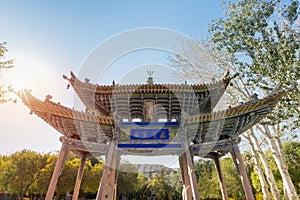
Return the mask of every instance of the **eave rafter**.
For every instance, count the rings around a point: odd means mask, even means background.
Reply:
[[[236,107],[221,111],[207,114],[202,114],[195,116],[185,118],[184,121],[187,127],[187,140],[190,141],[189,138],[195,138],[193,142],[196,144],[211,141],[217,138],[218,139],[232,138],[236,137],[252,126],[257,123],[270,112],[270,110],[274,108],[281,98],[285,93],[285,91],[279,91],[259,100],[254,100],[242,105]]]
[[[236,137],[248,128],[256,123],[271,110],[285,93],[284,91],[279,91],[260,100],[254,100],[239,106],[222,111],[188,117],[184,118],[181,123],[186,124],[187,128],[187,138],[192,137],[194,145],[210,142],[213,142],[217,138],[210,138],[208,132],[214,132],[218,135],[217,140],[232,138]],[[110,117],[101,116],[85,112],[79,112],[53,102],[48,99],[42,101],[36,98],[28,91],[24,91],[19,93],[18,93],[25,105],[29,107],[30,110],[56,129],[66,137],[85,141],[105,143],[109,141],[114,137],[113,134],[115,127],[115,120]]]
[[[263,108],[270,109],[274,108],[279,101],[286,92],[287,91],[279,91],[277,92],[272,94],[262,99],[258,100],[253,100],[248,102],[244,104],[239,105],[239,106],[216,112],[214,112],[207,114],[202,114],[189,117],[185,118],[185,123],[194,123],[210,121],[220,119],[225,119],[225,118],[237,116],[243,114],[250,113]]]
[[[127,94],[131,94],[133,93],[138,94],[151,93],[162,94],[166,93],[183,94],[185,93],[190,94],[195,94],[199,99],[199,104],[203,103],[204,107],[208,103],[210,104],[209,107],[214,107],[217,103],[223,94],[230,82],[236,75],[232,76],[225,76],[221,80],[207,84],[197,84],[191,85],[185,84],[142,84],[120,85],[116,84],[108,85],[104,85],[92,84],[88,81],[84,82],[80,81],[71,71],[71,77],[69,78],[64,75],[64,79],[68,80],[81,100],[90,111],[97,112],[101,112],[99,113],[106,116],[110,115],[112,99],[113,95]],[[202,96],[201,98],[198,96]]]
[[[81,112],[74,110],[53,102],[48,99],[42,101],[36,98],[28,91],[25,90],[18,93],[24,104],[29,108],[31,113],[35,113],[37,115],[64,135],[68,137],[74,138],[78,138],[83,137],[83,132],[87,134],[89,133],[95,135],[94,139],[99,141],[104,139],[102,138],[96,138],[100,136],[107,137],[110,139],[113,137],[114,119],[110,117],[92,115],[92,114],[85,112]],[[101,131],[101,133],[95,134],[93,132],[97,132]]]

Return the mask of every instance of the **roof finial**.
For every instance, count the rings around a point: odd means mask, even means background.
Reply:
[[[148,72],[147,70],[147,74],[151,77],[153,75],[154,71],[149,70]]]
[[[47,102],[48,102],[52,99],[52,95],[48,94],[47,96],[46,94],[46,97],[44,101]]]
[[[152,76],[154,72],[154,71],[149,70],[148,72],[147,70],[147,73],[149,76],[147,80],[147,84],[151,85],[155,82],[153,82],[153,77]]]

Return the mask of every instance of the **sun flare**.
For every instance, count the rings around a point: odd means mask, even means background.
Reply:
[[[15,91],[19,91],[20,90],[29,88],[31,85],[29,79],[27,78],[28,72],[25,72],[19,69],[15,68],[16,69],[13,69],[5,75],[5,80],[6,84],[11,86]]]

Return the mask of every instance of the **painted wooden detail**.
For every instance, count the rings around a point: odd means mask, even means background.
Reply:
[[[67,155],[71,151],[82,157],[74,190],[73,200],[77,200],[85,162],[88,157],[106,155],[106,165],[102,177],[96,200],[112,200],[116,198],[116,171],[120,155],[118,153],[135,155],[141,153],[150,153],[161,148],[160,155],[178,155],[183,178],[183,199],[194,200],[200,199],[197,183],[194,171],[192,156],[199,156],[214,159],[220,182],[223,199],[229,199],[223,179],[218,158],[230,152],[242,180],[247,200],[254,200],[249,181],[237,145],[240,141],[239,135],[259,121],[274,108],[286,91],[275,91],[262,99],[255,98],[238,106],[216,112],[212,112],[233,77],[226,76],[219,81],[208,84],[155,84],[152,77],[147,84],[119,85],[114,83],[110,85],[99,85],[80,81],[72,72],[70,78],[64,76],[70,83],[81,100],[86,107],[85,111],[80,112],[52,101],[49,95],[42,101],[34,97],[29,91],[25,90],[17,93],[31,112],[35,114],[62,134],[61,140],[62,146],[48,190],[46,200],[52,200],[54,195],[56,185]]]

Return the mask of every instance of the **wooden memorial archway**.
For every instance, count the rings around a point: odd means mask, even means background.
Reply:
[[[78,199],[85,163],[88,157],[99,155],[105,155],[105,168],[99,186],[97,200],[112,200],[116,198],[117,181],[116,176],[120,155],[124,152],[132,154],[155,151],[161,148],[160,154],[171,155],[178,155],[183,183],[183,200],[196,200],[200,199],[193,163],[194,155],[213,159],[218,173],[223,199],[228,199],[228,197],[219,162],[219,158],[230,152],[243,184],[246,200],[254,200],[250,183],[248,179],[238,145],[240,141],[239,135],[257,122],[268,113],[277,103],[283,95],[285,91],[275,91],[270,95],[262,99],[254,99],[239,106],[216,112],[212,112],[233,77],[225,77],[221,80],[210,84],[189,85],[185,84],[153,84],[153,78],[149,77],[147,84],[125,85],[112,84],[108,86],[92,84],[78,80],[72,72],[70,78],[64,76],[73,87],[78,96],[87,108],[87,112],[79,112],[54,102],[48,97],[43,101],[36,98],[27,90],[17,93],[29,109],[53,127],[63,135],[60,139],[62,145],[47,193],[46,200],[52,200],[54,195],[57,182],[68,153],[73,152],[81,157],[81,161],[73,193],[73,200]]]

